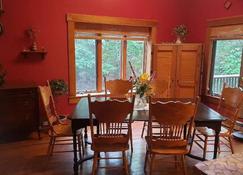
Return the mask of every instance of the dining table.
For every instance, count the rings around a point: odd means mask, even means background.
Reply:
[[[77,148],[76,131],[80,129],[84,129],[84,134],[85,142],[87,139],[87,127],[89,126],[90,122],[89,115],[88,98],[84,97],[80,99],[80,100],[75,107],[73,111],[70,115],[73,135],[73,147],[74,153],[73,166],[74,174],[78,174],[78,168],[80,164],[81,166],[83,162],[89,160],[93,158],[93,155],[88,155],[84,157],[81,157],[78,161],[77,152]],[[195,123],[195,127],[207,127],[213,129],[215,132],[214,150],[213,157],[215,160],[217,157],[217,146],[219,142],[219,134],[221,130],[222,121],[224,121],[224,117],[220,114],[206,105],[200,102],[199,102],[196,115],[194,121]],[[149,117],[149,112],[148,108],[140,110],[142,109],[137,110],[136,107],[133,112],[132,121],[148,121]],[[189,157],[204,161],[204,160],[206,160],[201,157],[194,155],[190,153],[191,154],[188,154]],[[186,101],[186,99],[164,99],[161,101]],[[100,101],[103,98],[99,98]],[[104,110],[108,110],[110,109],[106,109]]]

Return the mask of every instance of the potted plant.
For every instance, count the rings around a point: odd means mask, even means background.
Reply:
[[[66,94],[68,90],[68,86],[66,82],[62,79],[54,79],[50,81],[50,85],[52,90],[52,93],[55,95],[61,95]]]
[[[5,83],[6,69],[5,71],[3,67],[0,63],[0,86],[1,86]]]
[[[182,24],[180,25],[179,25],[173,28],[173,32],[177,37],[176,43],[181,43],[185,38],[188,33],[188,29],[187,29],[186,25]]]

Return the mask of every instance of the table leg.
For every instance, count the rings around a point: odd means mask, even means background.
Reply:
[[[74,152],[73,150],[74,154],[74,160],[73,158],[74,162],[73,166],[74,174],[77,175],[78,173],[78,167],[77,152],[77,143],[76,136],[76,132],[77,131],[73,132],[73,148]]]
[[[219,141],[219,135],[220,131],[216,130],[215,131],[215,137],[214,148],[214,152],[213,159],[216,159],[217,157],[217,152]]]

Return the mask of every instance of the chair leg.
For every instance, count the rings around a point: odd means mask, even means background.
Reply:
[[[57,137],[53,137],[52,142],[51,149],[50,150],[50,154],[48,155],[52,156],[55,144],[56,138]]]
[[[144,132],[146,125],[146,121],[144,121],[143,128],[142,129],[141,138],[143,138]]]
[[[191,139],[190,150],[189,148],[189,153],[191,153],[192,148],[194,140],[196,129],[195,127],[193,130],[193,134]]]
[[[152,167],[153,169],[153,164],[155,156],[156,155],[152,153],[150,163],[150,173],[148,174],[152,175],[152,169],[153,171]]]
[[[234,154],[234,148],[233,150],[232,140],[230,136],[227,138],[229,139],[229,143],[232,154]]]
[[[94,152],[93,164],[92,171],[92,175],[96,175],[97,170],[97,166],[98,154],[100,153]]]
[[[203,154],[203,159],[205,159],[206,158],[207,146],[208,139],[209,138],[205,137],[204,145]]]
[[[184,175],[187,175],[187,168],[185,162],[185,156],[183,154],[181,157],[182,164],[183,172]]]
[[[125,172],[126,175],[129,175],[128,164],[128,162],[126,156],[125,151],[122,151],[123,163],[123,165]]]
[[[81,159],[82,158],[81,151],[81,136],[79,134],[77,137],[78,142],[78,146],[79,158]]]
[[[47,151],[47,155],[50,155],[51,147],[52,147],[53,137],[50,137],[49,143]]]
[[[130,141],[131,149],[131,153],[133,153],[133,140],[132,131],[131,129],[130,136]]]
[[[148,150],[146,150],[145,158],[144,167],[144,172],[146,172],[146,169],[148,157]]]

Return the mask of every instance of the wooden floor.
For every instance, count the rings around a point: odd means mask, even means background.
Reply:
[[[5,175],[69,175],[73,174],[73,155],[71,152],[61,153],[55,153],[52,157],[48,158],[46,154],[48,143],[48,137],[46,134],[42,134],[42,139],[40,140],[34,138],[27,140],[3,144],[0,144],[0,175]],[[141,139],[140,135],[142,127],[142,123],[138,122],[133,124],[134,144],[134,152],[132,156],[128,150],[128,158],[130,158],[130,171],[132,175],[144,175],[143,167],[144,163],[145,147],[145,143],[144,139]],[[179,168],[177,170],[174,165],[171,161],[174,161],[173,157],[164,156],[156,158],[153,174],[158,175],[164,174],[165,175],[181,175],[182,173]],[[101,175],[117,175],[124,174],[122,169],[120,167],[122,166],[122,162],[119,160],[110,159],[112,160],[100,160],[100,166],[107,166],[118,167],[115,169],[108,169],[100,168],[98,174]],[[189,175],[198,174],[195,170],[194,165],[199,161],[186,157],[186,161]],[[80,174],[87,175],[91,174],[92,160],[88,160],[88,161],[84,163]],[[236,140],[234,140],[234,145],[236,153],[242,151],[243,151],[243,143]],[[55,150],[71,150],[73,146],[58,146]],[[193,154],[202,155],[202,152],[195,145],[193,148]],[[90,146],[88,146],[87,154],[92,154],[92,151],[90,151]],[[107,156],[116,156],[119,154],[107,154]],[[223,156],[231,153],[223,153],[219,156]],[[212,154],[208,153],[209,160],[212,156]]]

